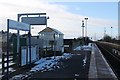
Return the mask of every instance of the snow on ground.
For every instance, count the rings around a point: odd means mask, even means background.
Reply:
[[[83,46],[79,46],[74,49],[75,50],[80,50],[91,51],[91,46],[85,45]]]
[[[58,66],[59,63],[58,62],[62,59],[68,59],[72,57],[72,55],[76,55],[74,54],[69,53],[65,53],[61,56],[56,56],[54,59],[54,56],[52,57],[41,58],[40,60],[34,63],[35,64],[37,65],[32,68],[31,69],[30,71],[22,74],[17,75],[11,78],[10,80],[20,80],[25,78],[26,77],[27,77],[35,72],[40,71],[42,72],[47,71],[51,71],[57,68],[60,68],[59,64]],[[74,49],[75,50],[84,50],[91,51],[92,49],[91,43],[88,45],[80,46]],[[83,66],[87,65],[86,64],[87,57],[85,56],[84,60],[83,58],[84,65]]]
[[[2,59],[0,57],[0,71],[2,68]],[[0,72],[1,74],[1,70]]]
[[[74,49],[75,50],[81,50],[88,51],[92,51],[92,47],[93,49],[92,44],[93,43],[89,43],[88,45],[79,46]],[[86,54],[84,59],[83,60],[83,64],[84,62],[83,66],[87,65],[86,64],[87,59],[87,55]]]
[[[21,80],[26,77],[27,77],[32,74],[38,71],[44,72],[45,71],[51,71],[57,68],[60,68],[59,63],[60,60],[63,59],[68,59],[72,57],[72,56],[76,54],[67,53],[65,53],[61,56],[56,56],[54,59],[54,56],[52,57],[41,58],[40,60],[34,63],[35,64],[37,65],[32,68],[31,69],[30,71],[23,74],[20,74],[15,76],[10,79],[11,80]],[[91,47],[92,44],[91,43],[88,45],[80,46],[74,49],[75,50],[84,50],[91,51],[92,49],[92,45]],[[84,65],[83,66],[87,65],[86,64],[87,56],[85,56],[84,60],[83,58]]]
[[[79,46],[74,49],[75,50],[80,50],[91,51],[92,47],[92,43],[90,43],[87,45]]]
[[[56,59],[57,61],[56,57],[55,59],[52,57],[48,58],[42,59],[35,63],[36,64],[38,64],[29,71],[42,71],[51,70],[53,68],[50,68],[57,64]],[[47,61],[47,59],[48,59],[48,60]],[[41,62],[41,60],[42,60],[42,61]]]
[[[74,49],[75,50],[81,50],[82,48],[82,46],[79,46]]]
[[[20,75],[17,75],[10,79],[8,80],[21,80],[25,78],[26,77],[28,76],[23,74],[22,74],[18,74]]]
[[[83,64],[84,62],[83,66],[85,67],[85,66],[87,62],[87,58],[86,54],[84,59],[83,60]]]
[[[0,62],[2,62],[2,58],[0,58]]]
[[[57,68],[60,68],[58,64],[59,60],[63,59],[67,59],[71,58],[73,54],[69,53],[65,53],[61,56],[56,56],[54,59],[54,56],[52,57],[41,58],[40,60],[34,63],[35,64],[37,65],[33,67],[30,71],[23,74],[20,74],[15,76],[10,79],[11,80],[20,80],[26,77],[27,77],[35,72],[39,71],[44,72],[45,71],[49,71],[53,70]]]
[[[58,65],[58,61],[61,59],[68,59],[73,55],[69,53],[65,53],[61,56],[56,56],[55,58],[53,57],[42,58],[38,61],[34,63],[36,64],[38,64],[29,71],[34,71],[32,72],[37,71],[43,71],[41,72],[46,71],[50,71],[55,69],[53,68],[60,68]]]
[[[2,64],[0,64],[0,71],[2,68]]]
[[[2,59],[0,57],[0,70],[2,67]]]
[[[0,57],[0,80],[1,80],[2,74],[2,59]]]

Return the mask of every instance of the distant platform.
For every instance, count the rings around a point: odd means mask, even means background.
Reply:
[[[94,80],[92,79],[96,80],[100,80],[98,79],[103,80],[118,80],[116,76],[109,65],[104,57],[99,49],[96,44],[92,44],[92,51],[90,63],[89,73],[88,77],[89,79],[87,80]]]

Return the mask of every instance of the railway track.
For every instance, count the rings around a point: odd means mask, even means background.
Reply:
[[[120,80],[120,55],[118,54],[120,54],[118,49],[117,49],[113,46],[109,44],[109,47],[107,43],[103,43],[99,42],[101,43],[97,42],[96,43],[97,45],[106,59],[108,63],[117,77],[119,80]],[[112,51],[115,50],[119,52]]]

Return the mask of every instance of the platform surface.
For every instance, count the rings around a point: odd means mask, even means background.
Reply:
[[[88,76],[89,80],[95,79],[96,80],[102,79],[103,80],[118,80],[116,76],[109,65],[104,57],[99,49],[96,44],[93,43],[92,46],[92,51],[90,63],[89,74]]]

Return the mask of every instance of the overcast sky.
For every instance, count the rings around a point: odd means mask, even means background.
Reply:
[[[99,39],[103,37],[104,29],[105,27],[107,35],[108,34],[111,35],[111,25],[113,28],[113,35],[114,37],[118,35],[118,4],[117,0],[111,0],[111,2],[106,1],[108,0],[102,0],[105,2],[94,2],[94,0],[93,0],[90,2],[87,1],[83,2],[81,0],[77,0],[65,1],[67,2],[60,0],[62,1],[58,1],[52,0],[53,1],[47,0],[0,0],[0,28],[1,26],[3,30],[6,30],[6,21],[8,18],[13,20],[17,20],[17,14],[24,13],[47,13],[47,16],[51,17],[48,20],[48,27],[51,27],[57,29],[63,33],[65,38],[76,38],[80,36],[81,36],[81,21],[86,17],[88,17],[88,36],[91,37],[95,38],[95,34],[96,36],[96,38]],[[40,31],[46,27],[47,26],[32,26],[35,28],[31,30],[33,35],[37,35],[39,31]]]

